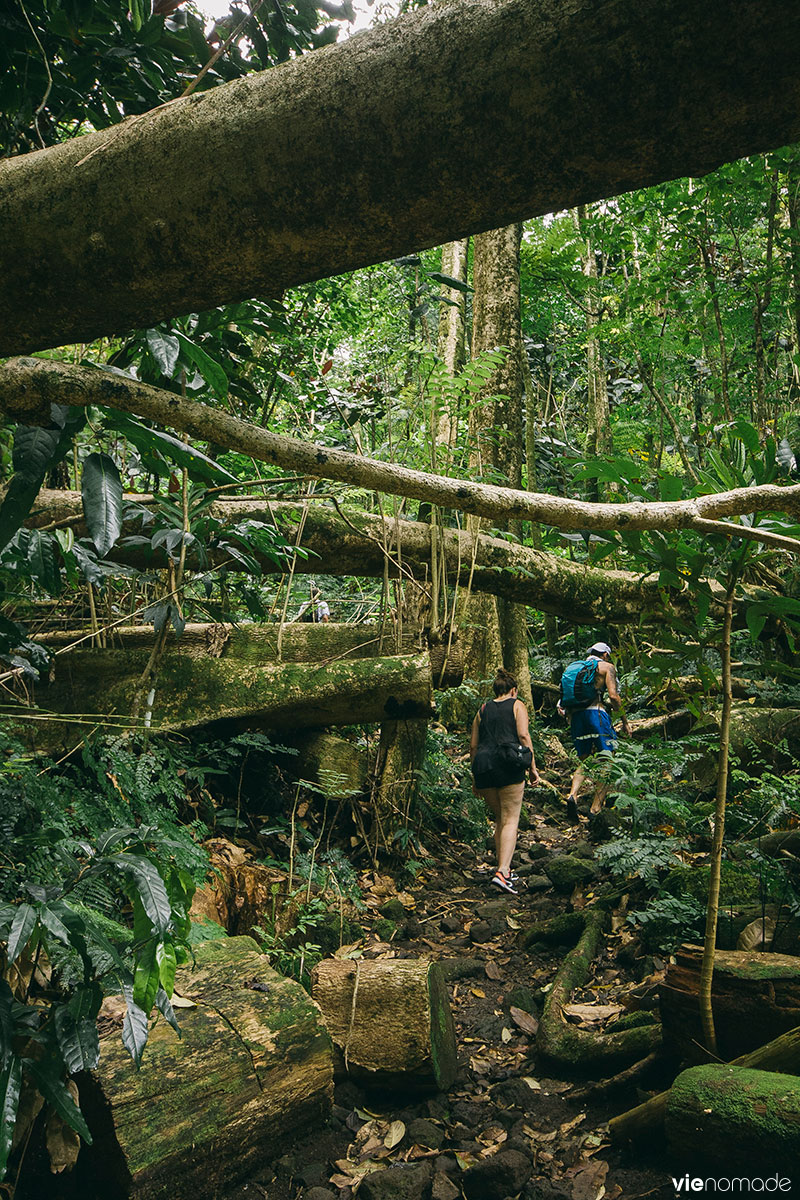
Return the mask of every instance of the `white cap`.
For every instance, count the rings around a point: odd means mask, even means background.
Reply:
[[[611,648],[607,643],[599,642],[591,646],[588,652],[590,654],[596,654],[599,656],[606,654],[611,654]]]

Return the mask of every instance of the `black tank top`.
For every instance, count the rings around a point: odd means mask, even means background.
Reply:
[[[518,698],[510,697],[501,701],[488,700],[482,708],[479,724],[479,744],[490,742],[495,743],[520,742],[513,710]],[[525,781],[526,772],[524,767],[516,770],[510,769],[496,775],[489,786],[501,787]]]

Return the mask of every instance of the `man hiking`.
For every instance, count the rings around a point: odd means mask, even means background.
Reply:
[[[611,661],[611,648],[606,642],[597,642],[588,650],[586,658],[569,665],[562,676],[561,693],[558,710],[562,716],[570,715],[570,731],[580,763],[573,776],[566,804],[568,821],[576,824],[579,819],[577,800],[585,778],[584,760],[596,753],[613,754],[617,746],[616,732],[603,702],[603,695],[607,690],[610,707],[615,711],[621,710],[622,705],[616,669]],[[601,811],[610,786],[602,777],[596,784],[589,815],[595,815]],[[621,714],[622,732],[629,736],[630,727],[624,710]]]

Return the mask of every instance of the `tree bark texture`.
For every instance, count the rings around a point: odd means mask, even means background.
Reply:
[[[628,1111],[612,1118],[609,1124],[609,1135],[614,1143],[645,1142],[651,1149],[663,1141],[665,1112],[670,1092],[666,1090]],[[800,1026],[747,1055],[736,1058],[731,1065],[752,1068],[764,1071],[779,1071],[796,1074],[800,1072]]]
[[[491,519],[496,524],[504,520],[531,520],[566,530],[626,530],[691,528],[698,519],[718,519],[759,511],[777,511],[800,517],[800,485],[764,485],[671,502],[592,503],[539,493],[434,475],[344,451],[274,434],[217,409],[91,366],[72,366],[44,359],[19,358],[0,366],[0,409],[12,421],[48,425],[51,404],[112,407],[137,414],[197,438],[315,478],[324,478],[395,495],[402,495]]]
[[[376,849],[385,853],[397,848],[392,839],[395,832],[409,826],[413,819],[412,812],[419,790],[419,773],[424,764],[428,726],[427,720],[394,720],[381,722],[379,745],[372,794],[372,817],[375,828]]]
[[[469,431],[471,472],[479,477],[500,480],[515,488],[521,488],[523,455],[523,412],[522,341],[520,318],[520,264],[521,224],[514,224],[475,237],[473,278],[474,284],[472,353],[474,358],[488,350],[506,350],[506,356],[490,377],[471,413]],[[472,630],[465,666],[467,676],[476,680],[489,679],[502,664],[517,677],[521,699],[530,705],[531,696],[525,611],[515,603],[503,600],[492,602],[479,595],[471,599],[464,622]],[[487,523],[471,516],[467,529],[476,534]],[[520,534],[520,522],[505,520],[501,527]]]
[[[726,1059],[754,1050],[766,1040],[770,1040],[800,1025],[800,959],[790,955],[744,951],[717,951],[711,996],[719,1055]],[[698,947],[685,946],[676,953],[676,962],[668,965],[664,982],[660,989],[660,1005],[666,1049],[679,1061],[692,1063],[708,1061],[702,1047],[704,1030],[700,1019],[698,1002],[701,974],[701,953]]]
[[[433,688],[428,653],[309,663],[257,664],[222,658],[183,655],[179,646],[163,656],[152,712],[152,730],[169,731],[193,728],[223,720],[277,731],[431,716],[433,709]],[[26,742],[39,749],[70,745],[89,730],[96,727],[129,728],[130,699],[148,652],[80,648],[56,659],[56,680],[35,692],[36,710],[17,710],[13,718]],[[60,715],[70,718],[68,722],[59,721]]]
[[[94,1134],[94,1144],[79,1157],[79,1169],[85,1176],[79,1194],[104,1200],[162,1200],[165,1195],[181,1200],[209,1200],[257,1171],[285,1151],[287,1143],[327,1118],[332,1100],[333,1056],[331,1042],[316,1007],[300,985],[275,973],[249,937],[206,942],[195,947],[195,966],[179,969],[175,991],[196,1006],[179,1009],[181,1038],[161,1020],[153,1026],[139,1071],[121,1044],[119,1027],[103,1038],[99,1068],[80,1082],[81,1104]]]
[[[458,374],[466,364],[466,294],[462,291],[442,285],[442,294],[437,342],[437,353],[451,376]],[[447,243],[442,247],[441,270],[442,274],[465,283],[467,275],[469,238]],[[448,464],[458,425],[457,414],[444,410],[438,413],[436,428],[437,457],[440,463]]]
[[[93,339],[250,296],[276,296],[285,288],[530,217],[683,175],[701,175],[725,161],[792,142],[800,133],[800,12],[791,0],[765,5],[750,0],[606,0],[587,6],[579,0],[461,0],[436,4],[276,68],[168,104],[117,126],[4,162],[0,183],[0,311],[0,355]]]
[[[342,1051],[346,1070],[359,1082],[381,1090],[447,1090],[456,1075],[456,1048],[455,1029],[440,965],[426,960],[397,960],[357,961],[332,958],[323,960],[312,972],[312,995],[322,1011],[323,1018],[335,1045]]]
[[[709,1168],[725,1168],[725,1177],[742,1170],[748,1178],[761,1169],[783,1176],[800,1162],[800,1081],[796,1076],[755,1070],[732,1065],[709,1064],[691,1068],[680,1075],[671,1088],[666,1109],[666,1131],[671,1151],[678,1163]]]
[[[583,273],[588,281],[584,297],[586,324],[587,418],[586,454],[592,457],[602,456],[611,453],[612,443],[606,367],[598,328],[601,322],[599,280],[595,248],[590,234],[585,232],[587,212],[586,206],[580,204],[573,214],[577,234],[583,240]]]

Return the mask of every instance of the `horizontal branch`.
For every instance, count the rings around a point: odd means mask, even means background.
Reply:
[[[594,503],[440,476],[364,457],[354,453],[277,435],[214,408],[92,366],[73,366],[45,359],[17,358],[0,367],[0,411],[21,422],[47,424],[52,404],[114,407],[262,461],[314,477],[340,481],[348,485],[411,498],[501,522],[509,519],[528,520],[567,531],[638,530],[671,530],[692,528],[698,520],[717,519],[759,511],[784,512],[800,518],[800,486],[764,485],[671,502]]]

